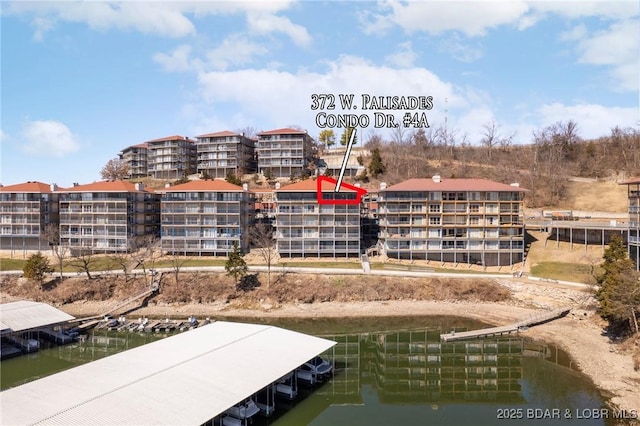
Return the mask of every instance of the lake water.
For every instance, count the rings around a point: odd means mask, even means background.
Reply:
[[[311,390],[302,388],[296,404],[286,408],[278,407],[274,416],[267,419],[257,417],[254,425],[462,425],[529,424],[544,425],[565,424],[588,425],[615,425],[612,419],[593,418],[604,405],[604,399],[584,375],[575,370],[569,357],[553,345],[519,338],[490,339],[461,342],[439,343],[439,333],[480,328],[483,324],[466,319],[446,317],[298,320],[269,321],[271,324],[335,340],[339,343],[326,354],[335,361],[335,376],[321,386]],[[2,361],[0,378],[3,389],[153,341],[164,336],[150,333],[120,333],[95,330],[85,342],[42,350],[37,353]]]

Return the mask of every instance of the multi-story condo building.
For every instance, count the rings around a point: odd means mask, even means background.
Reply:
[[[58,220],[58,207],[56,186],[33,181],[5,186],[0,186],[0,247],[4,250],[39,250],[48,249],[48,242],[45,233],[46,225],[51,224],[57,226]]]
[[[276,212],[275,197],[273,190],[269,189],[254,189],[253,191],[255,198],[255,220],[261,222],[268,224],[272,224],[275,219]]]
[[[640,178],[635,178],[621,183],[627,185],[628,191],[629,209],[629,225],[627,243],[630,257],[635,263],[637,270],[640,270]]]
[[[337,257],[360,256],[360,204],[319,204],[317,197],[317,183],[315,179],[308,179],[275,189],[275,200],[277,208],[276,217],[276,235],[278,252],[281,257],[320,257],[324,256]],[[343,190],[336,193],[334,184],[324,180],[321,187],[323,200],[356,200],[356,192]]]
[[[196,137],[197,161],[197,169],[198,173],[205,174],[213,178],[226,178],[229,173],[240,176],[246,173],[252,173],[256,171],[255,152],[255,141],[242,134],[228,131],[219,132],[201,135]]]
[[[187,175],[195,173],[197,169],[197,154],[195,141],[183,136],[171,136],[163,138],[157,139],[146,142],[147,146],[148,160],[148,174],[155,179],[179,179]]]
[[[258,165],[258,171],[266,175],[270,174],[273,178],[294,176],[298,177],[307,173],[307,167],[315,155],[313,141],[306,131],[288,128],[285,128],[258,133],[257,151]]]
[[[70,188],[59,189],[60,240],[62,245],[69,247],[72,253],[87,251],[98,253],[120,252],[129,250],[136,239],[142,236],[159,236],[160,200],[159,195],[149,190],[145,190],[142,184],[135,184],[124,181],[105,181],[82,185],[76,185]]]
[[[125,148],[118,154],[120,159],[128,166],[129,173],[128,176],[129,179],[146,177],[149,175],[148,162],[148,143],[142,143]]]
[[[236,242],[245,254],[249,248],[249,235],[248,228],[253,222],[254,203],[252,194],[247,187],[241,187],[222,180],[196,180],[158,190],[162,193],[161,230],[162,249],[172,254],[227,256]]]
[[[444,262],[475,264],[487,266],[511,265],[524,260],[524,231],[522,207],[525,190],[515,184],[509,185],[482,179],[442,179],[437,175],[430,179],[411,179],[381,190],[378,197],[379,207],[380,238],[387,257],[402,259],[423,259]]]

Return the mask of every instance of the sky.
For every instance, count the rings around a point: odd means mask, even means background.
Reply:
[[[534,131],[557,122],[576,121],[581,138],[595,138],[609,134],[614,126],[639,128],[640,22],[639,1],[382,1],[346,1],[102,2],[0,1],[1,61],[0,182],[5,185],[35,180],[62,186],[99,180],[102,166],[127,146],[171,135],[195,136],[218,131],[251,128],[262,131],[294,126],[304,129],[315,139],[323,128],[325,114],[359,117],[359,142],[377,134],[387,138],[394,131],[389,122],[376,129],[374,113],[391,114],[401,130],[446,128],[461,141],[479,145],[486,125],[495,122],[499,136],[513,136],[513,143],[530,144]],[[380,101],[374,110],[363,110],[363,96],[432,97],[432,108],[384,110]],[[335,109],[313,105],[314,94],[335,98]],[[354,94],[355,109],[341,110],[340,95]],[[418,118],[404,127],[402,119],[407,113]]]

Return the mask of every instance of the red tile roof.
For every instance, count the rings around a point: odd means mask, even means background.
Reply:
[[[4,186],[0,186],[0,192],[19,193],[21,192],[26,193],[51,193],[51,185],[44,183],[36,181],[28,181],[28,182],[10,185]]]
[[[621,182],[619,183],[622,185],[636,184],[640,184],[640,177],[635,177],[637,178],[632,178],[629,180]]]
[[[245,191],[242,187],[228,182],[224,180],[217,179],[213,180],[196,180],[162,189],[157,190],[157,192],[220,192]]]
[[[173,135],[175,136],[170,136],[162,138],[147,141],[146,143],[162,142],[167,141],[184,140],[192,142],[194,142],[194,141],[185,136]]]
[[[220,137],[235,136],[239,136],[242,134],[226,130],[212,133],[210,133],[197,136],[195,137],[197,138],[212,137]]]
[[[497,191],[524,192],[529,191],[523,188],[506,184],[483,179],[448,179],[442,178],[440,182],[436,182],[430,178],[412,178],[389,187],[381,191]]]
[[[302,130],[290,128],[280,128],[282,129],[277,129],[268,131],[264,131],[257,134],[258,136],[263,135],[287,134],[306,134],[307,132]]]
[[[293,191],[308,192],[317,192],[317,181],[314,177],[309,179],[303,180],[295,183],[283,186],[279,189],[275,189],[275,192],[289,192]],[[322,192],[335,191],[336,184],[325,180],[322,180]],[[350,191],[347,188],[341,187],[340,191]]]
[[[144,187],[143,191],[138,191],[135,184],[125,181],[101,181],[93,183],[75,186],[67,188],[60,188],[57,192],[155,192]]]

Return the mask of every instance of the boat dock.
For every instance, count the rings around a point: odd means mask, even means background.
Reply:
[[[470,339],[480,339],[488,337],[493,337],[512,334],[524,331],[529,327],[548,322],[567,315],[571,308],[566,307],[544,312],[518,322],[508,325],[468,331],[462,332],[458,332],[452,331],[451,333],[441,334],[440,337],[441,341],[445,342]]]

